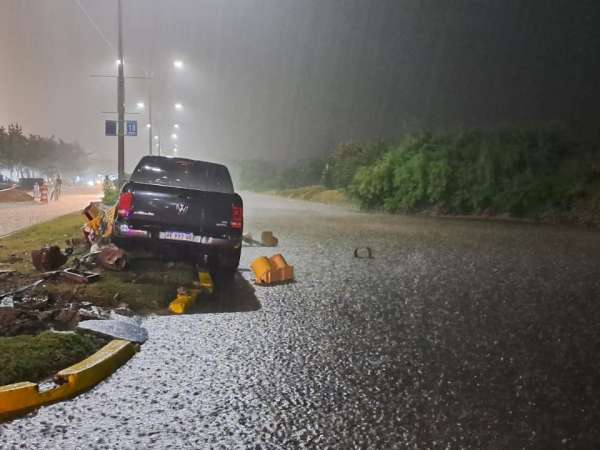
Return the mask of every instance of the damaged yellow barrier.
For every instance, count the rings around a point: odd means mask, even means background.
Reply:
[[[200,287],[202,291],[207,293],[212,294],[214,290],[214,284],[211,276],[209,272],[204,271],[200,271],[199,273],[198,271],[198,276]]]
[[[187,290],[183,288],[179,288],[177,294],[176,298],[169,304],[169,311],[173,314],[183,314],[192,307],[195,303],[196,299],[198,295],[198,290]]]
[[[214,290],[214,284],[210,273],[206,271],[198,271],[198,283],[199,289],[187,289],[182,287],[178,289],[176,298],[169,304],[169,311],[173,314],[183,314],[193,307],[198,297],[202,293],[212,294]]]
[[[294,279],[294,268],[287,263],[284,257],[280,254],[276,254],[269,258],[265,257],[261,257],[253,261],[251,265],[251,268],[255,276],[256,283],[265,285],[291,281]]]
[[[110,375],[135,354],[135,348],[133,343],[123,340],[113,340],[94,354],[78,363],[57,373],[55,377],[58,386],[41,392],[38,384],[30,382],[22,382],[0,387],[0,420],[11,418],[27,412],[40,406],[70,398],[92,387]]]

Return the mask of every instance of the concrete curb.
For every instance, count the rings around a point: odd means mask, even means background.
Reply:
[[[113,340],[89,357],[74,365],[60,371],[56,374],[57,386],[48,390],[40,391],[39,384],[28,382],[22,382],[4,386],[0,386],[0,421],[10,419],[28,412],[40,406],[64,400],[75,396],[97,384],[112,374],[135,354],[136,348],[133,343],[123,340]]]

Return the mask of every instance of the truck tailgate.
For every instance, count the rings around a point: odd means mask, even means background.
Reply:
[[[127,221],[134,227],[149,227],[167,231],[185,231],[212,236],[219,236],[229,232],[232,205],[238,205],[242,202],[237,194],[230,194],[161,186],[138,183],[133,183],[129,189],[133,194],[133,209]]]

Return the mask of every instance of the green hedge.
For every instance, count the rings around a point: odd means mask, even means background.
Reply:
[[[584,185],[592,176],[581,156],[571,161],[569,152],[573,147],[557,130],[498,130],[490,131],[472,130],[436,135],[424,133],[407,137],[397,145],[389,146],[383,155],[373,162],[359,167],[347,187],[349,193],[363,208],[380,208],[391,212],[410,211],[434,208],[454,213],[477,213],[488,211],[495,213],[508,213],[519,216],[554,209],[568,209],[576,197],[584,192]]]

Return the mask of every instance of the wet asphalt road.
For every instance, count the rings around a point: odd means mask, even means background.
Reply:
[[[177,317],[152,317],[144,320],[151,337],[136,357],[104,383],[72,401],[57,404],[0,427],[0,448],[479,448],[592,448],[600,446],[600,232],[499,223],[369,215],[327,206],[247,194],[246,200],[246,230],[258,235],[261,229],[272,229],[280,239],[279,249],[296,269],[296,284],[255,288],[248,283],[251,274],[242,271],[233,286],[219,286],[219,298],[200,306],[196,314]],[[353,259],[353,247],[371,245],[375,259]],[[271,249],[244,248],[242,267]]]

